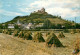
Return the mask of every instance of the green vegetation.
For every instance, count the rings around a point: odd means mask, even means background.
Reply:
[[[44,22],[43,28],[45,29],[49,29],[53,26],[50,24],[52,24],[47,18]]]
[[[31,13],[30,15],[24,16],[18,16],[16,17],[12,20],[5,23],[0,24],[0,29],[8,29],[8,24],[14,24],[16,25],[14,25],[15,29],[20,29],[19,26],[15,24],[17,22],[19,19],[22,24],[28,23],[26,24],[31,23],[32,23],[36,25],[36,24],[43,23],[43,27],[38,27],[34,29],[75,29],[75,28],[79,29],[80,28],[80,24],[76,23],[72,21],[72,22],[67,20],[63,20],[61,16],[54,16],[50,14],[46,13],[38,14],[40,13]]]

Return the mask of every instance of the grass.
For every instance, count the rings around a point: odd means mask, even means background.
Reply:
[[[53,23],[56,24],[64,24],[66,21],[63,20],[58,18],[53,18],[55,19],[51,18],[46,18],[49,20]],[[57,21],[56,22],[56,20],[57,20]]]

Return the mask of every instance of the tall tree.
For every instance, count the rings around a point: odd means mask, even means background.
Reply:
[[[4,28],[3,27],[1,23],[0,25],[0,29]]]
[[[52,22],[51,24],[50,20],[46,19],[44,22],[43,28],[44,27],[46,29],[47,29],[51,28]]]

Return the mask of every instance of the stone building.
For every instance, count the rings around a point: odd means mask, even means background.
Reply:
[[[42,8],[41,11],[43,13],[45,13],[45,8]]]
[[[46,9],[44,8],[41,9],[37,11],[32,12],[35,13],[41,14],[46,13],[46,14],[48,13],[44,10]]]

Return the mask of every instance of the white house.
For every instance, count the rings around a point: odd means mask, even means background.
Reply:
[[[23,24],[21,25],[23,29],[27,29],[26,28],[28,24]]]
[[[40,23],[35,26],[36,27],[43,27],[44,23]]]
[[[15,29],[14,24],[8,24],[8,28],[10,29],[14,29],[14,27]]]
[[[34,29],[34,24],[30,23],[26,26],[26,29]]]

